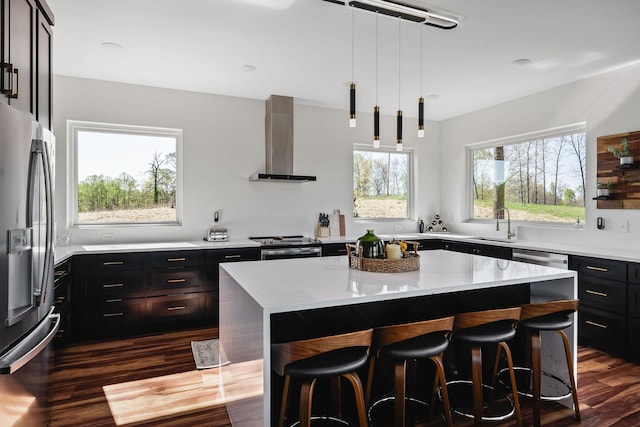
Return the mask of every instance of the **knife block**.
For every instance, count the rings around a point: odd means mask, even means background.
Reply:
[[[319,221],[316,223],[315,232],[315,237],[329,237],[330,235],[330,227],[322,227],[320,222]]]

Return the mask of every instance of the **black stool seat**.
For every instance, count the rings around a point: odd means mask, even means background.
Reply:
[[[409,339],[383,347],[380,351],[380,355],[395,360],[400,360],[423,359],[443,353],[448,348],[449,340],[445,332],[437,332]]]
[[[532,330],[551,331],[562,330],[567,328],[572,325],[573,322],[570,316],[571,313],[554,313],[546,315],[532,318],[520,322],[518,327]]]
[[[514,328],[512,320],[503,320],[460,330],[454,331],[454,336],[455,340],[466,342],[474,344],[493,343],[510,340],[512,338],[516,335],[516,329]]]
[[[362,367],[368,362],[369,354],[369,347],[348,347],[327,352],[291,363],[286,366],[284,370],[285,374],[293,377],[306,378],[317,378],[338,376],[348,372],[356,371]]]

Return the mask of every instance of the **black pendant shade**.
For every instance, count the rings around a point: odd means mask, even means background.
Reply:
[[[356,127],[356,87],[355,83],[351,83],[350,86],[350,127]]]

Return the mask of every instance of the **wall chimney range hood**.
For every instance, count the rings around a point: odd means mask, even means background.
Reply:
[[[266,173],[260,173],[250,176],[249,181],[276,182],[303,182],[316,181],[316,176],[298,175],[293,175],[293,97],[271,95],[266,102],[265,133]]]

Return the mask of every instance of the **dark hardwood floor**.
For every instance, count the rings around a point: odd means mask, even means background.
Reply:
[[[191,352],[190,341],[204,340],[217,337],[217,328],[203,328],[157,335],[90,343],[80,343],[56,350],[56,367],[51,379],[52,427],[95,426],[204,426],[225,427],[231,425],[218,389],[218,369],[196,371]],[[576,426],[586,427],[627,426],[640,426],[640,366],[607,355],[592,349],[580,348],[578,354],[578,383],[582,421],[578,423],[573,416],[573,411],[553,403],[544,405],[542,423],[551,427]],[[525,399],[522,404],[525,425],[531,425],[531,409]],[[462,426],[473,425],[468,421],[455,417],[454,424]],[[435,420],[427,425],[443,425]],[[499,425],[515,425],[513,421]]]

